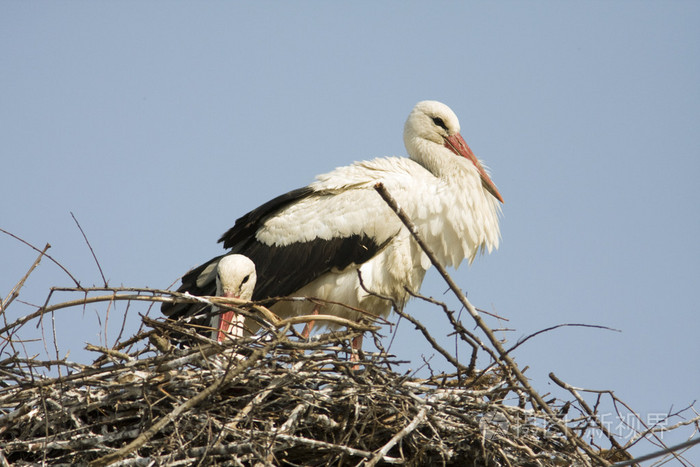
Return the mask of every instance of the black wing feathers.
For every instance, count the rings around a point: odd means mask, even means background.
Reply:
[[[227,254],[239,253],[248,257],[255,263],[258,280],[253,295],[254,300],[291,295],[306,285],[328,272],[335,270],[342,270],[353,264],[359,265],[369,260],[379,252],[390,242],[391,238],[380,244],[375,239],[363,234],[357,234],[329,239],[317,239],[283,245],[268,245],[257,240],[256,233],[266,220],[293,203],[310,196],[325,195],[330,193],[316,191],[308,186],[285,193],[269,201],[239,218],[233,227],[223,234],[219,240],[226,249],[231,249]],[[214,295],[216,291],[216,283],[212,280],[201,286],[197,286],[197,280],[202,272],[211,264],[217,261],[223,256],[219,256],[192,270],[183,277],[179,292],[188,292],[193,295]],[[199,312],[202,307],[198,305],[171,305],[164,302],[162,309],[164,314],[171,317],[188,316]]]
[[[246,255],[255,263],[258,277],[253,296],[254,300],[290,295],[327,272],[335,269],[342,270],[352,264],[361,264],[372,258],[385,245],[379,245],[372,239],[366,236],[355,235],[348,237],[335,238],[329,240],[317,239],[307,242],[295,243],[283,246],[267,245],[257,241],[246,243],[244,248],[233,252]]]

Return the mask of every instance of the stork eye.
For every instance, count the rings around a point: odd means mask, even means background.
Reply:
[[[444,129],[445,130],[447,130],[447,127],[445,123],[442,118],[438,117],[433,117],[432,120],[434,124]]]

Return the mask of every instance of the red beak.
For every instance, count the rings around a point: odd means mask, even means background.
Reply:
[[[471,150],[461,135],[457,133],[446,138],[445,146],[456,154],[464,157],[470,160],[476,167],[481,177],[483,187],[491,194],[502,203],[504,203],[503,199],[497,189],[495,185],[488,175],[483,167]]]
[[[224,333],[230,333],[234,321],[235,315],[235,311],[229,310],[221,314],[218,328],[217,339],[218,342],[223,342],[225,337]],[[229,298],[240,298],[235,294],[229,292],[225,292],[223,296]]]

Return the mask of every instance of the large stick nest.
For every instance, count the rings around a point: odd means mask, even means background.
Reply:
[[[422,381],[393,371],[397,360],[385,352],[364,353],[359,365],[348,360],[348,339],[364,331],[360,330],[325,334],[311,341],[299,338],[288,325],[246,339],[219,344],[192,331],[186,323],[142,318],[145,330],[110,349],[88,346],[102,355],[89,366],[61,360],[43,361],[11,355],[0,362],[4,382],[0,394],[0,435],[5,461],[13,464],[174,465],[182,464],[289,465],[409,464],[414,465],[593,465],[598,461],[581,448],[581,439],[561,431],[552,416],[529,405],[527,392],[513,380],[506,365],[494,366],[492,371],[445,375]],[[172,336],[187,336],[188,346],[171,345]],[[47,367],[61,376],[40,376]],[[379,336],[370,330],[371,334],[382,348]],[[163,300],[163,296],[153,295],[152,300]]]
[[[119,449],[136,440],[139,444],[124,456],[123,465],[170,464],[195,462],[244,464],[335,465],[361,461],[418,464],[537,465],[572,464],[580,455],[562,435],[547,428],[547,418],[533,411],[503,404],[502,400],[509,391],[507,380],[492,373],[475,381],[446,377],[438,382],[416,380],[391,371],[391,357],[382,354],[366,355],[359,371],[347,359],[345,344],[348,335],[329,335],[308,344],[282,332],[222,345],[203,343],[181,350],[160,341],[165,352],[156,349],[160,335],[178,330],[176,325],[145,319],[151,329],[136,337],[143,345],[130,353],[107,350],[93,365],[79,366],[63,362],[42,362],[10,358],[1,362],[5,383],[0,399],[4,414],[0,421],[0,429],[6,460],[17,465],[40,462],[73,465],[97,460],[96,465],[120,459]],[[71,374],[56,378],[38,378],[33,366],[71,366]],[[170,421],[154,433],[148,430],[163,420]]]

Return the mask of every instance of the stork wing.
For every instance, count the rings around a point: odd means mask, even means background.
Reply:
[[[248,256],[256,265],[258,280],[252,298],[257,299],[290,295],[327,272],[335,270],[343,270],[353,264],[360,265],[373,257],[388,243],[399,227],[387,232],[387,222],[381,222],[374,211],[382,211],[383,207],[377,194],[373,190],[361,187],[347,187],[336,190],[315,190],[307,186],[276,198],[241,217],[236,223],[220,240],[231,252]],[[361,202],[369,197],[374,203]]]

